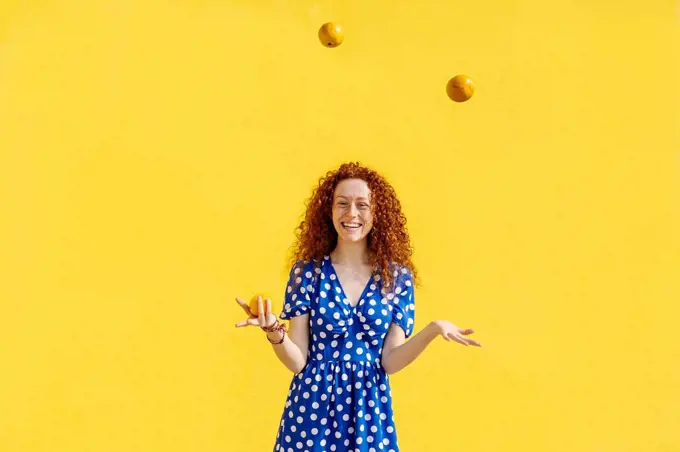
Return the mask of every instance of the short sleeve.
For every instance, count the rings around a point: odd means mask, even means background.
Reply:
[[[286,320],[308,313],[311,305],[311,292],[313,292],[312,279],[313,281],[313,268],[305,261],[299,261],[291,268],[287,285],[284,297],[284,303],[280,318]]]
[[[415,301],[413,275],[407,268],[404,267],[398,270],[395,276],[394,297],[392,301],[393,311],[393,315],[392,322],[396,324],[402,328],[407,338],[413,333],[415,317]]]

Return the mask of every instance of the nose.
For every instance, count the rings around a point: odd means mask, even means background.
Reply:
[[[349,213],[352,218],[356,217],[358,214],[358,209],[354,203],[351,203]]]

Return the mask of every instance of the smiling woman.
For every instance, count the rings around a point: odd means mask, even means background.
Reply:
[[[399,451],[393,410],[389,375],[399,371],[414,361],[437,336],[466,345],[481,345],[468,337],[474,330],[459,328],[445,320],[432,321],[407,342],[414,330],[416,271],[411,259],[412,251],[404,215],[394,190],[380,174],[357,163],[347,163],[322,178],[309,203],[305,218],[298,228],[298,240],[280,318],[291,322],[290,336],[271,309],[271,302],[259,300],[257,317],[243,300],[237,298],[249,318],[236,326],[256,325],[262,327],[280,360],[294,373],[273,450],[343,451],[363,449]]]

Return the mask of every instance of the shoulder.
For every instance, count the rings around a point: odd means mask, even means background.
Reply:
[[[395,262],[391,262],[389,269],[392,279],[392,283],[390,287],[383,286],[381,290],[384,294],[389,294],[388,298],[395,295],[403,294],[412,290],[414,285],[413,273],[409,267]]]
[[[321,261],[314,259],[297,260],[291,267],[290,272],[291,277],[299,277],[305,279],[310,279],[312,278],[321,271]]]
[[[392,262],[390,266],[390,271],[395,281],[399,283],[404,283],[407,281],[413,281],[413,272],[408,266],[394,262]]]

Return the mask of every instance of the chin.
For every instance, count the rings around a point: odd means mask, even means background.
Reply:
[[[341,239],[346,242],[355,243],[363,241],[367,239],[367,235],[355,236],[340,235]]]

